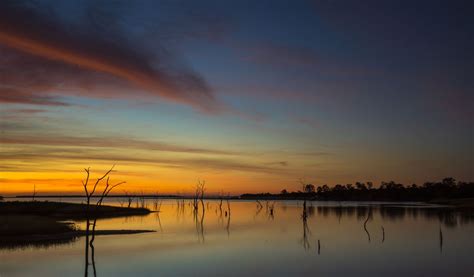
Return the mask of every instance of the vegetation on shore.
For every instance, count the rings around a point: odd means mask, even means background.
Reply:
[[[47,217],[35,216],[9,215],[0,217],[0,249],[6,248],[31,247],[29,246],[40,247],[47,247],[60,244],[73,242],[80,237],[87,235],[86,231],[78,229],[72,222],[61,222]],[[95,230],[95,236],[133,234],[155,232],[152,230]]]
[[[474,197],[474,182],[467,182],[457,181],[452,178],[445,178],[439,182],[427,182],[420,186],[415,184],[407,186],[396,182],[382,182],[378,188],[375,188],[371,182],[364,183],[360,182],[354,184],[341,185],[339,184],[331,188],[326,185],[316,187],[311,184],[302,184],[302,191],[293,192],[289,192],[284,189],[278,194],[263,193],[261,194],[245,194],[241,195],[241,199],[296,199],[319,200],[350,201],[421,201],[425,202],[448,199],[472,198],[462,203],[471,202]],[[456,202],[451,201],[454,205]]]
[[[150,210],[143,205],[135,208],[131,207],[132,198],[128,195],[128,207],[103,206],[104,200],[114,188],[125,182],[113,184],[109,182],[109,173],[113,172],[113,167],[101,177],[92,182],[89,169],[85,169],[86,177],[82,184],[85,192],[85,204],[42,201],[19,201],[0,201],[0,247],[9,247],[13,245],[22,245],[70,242],[81,236],[86,236],[86,243],[93,247],[95,235],[129,234],[145,232],[152,232],[148,230],[95,230],[97,219],[114,217],[144,215],[149,214]],[[474,209],[474,182],[457,182],[452,178],[446,178],[439,182],[428,182],[420,186],[414,184],[409,186],[393,182],[384,182],[376,189],[371,182],[342,185],[339,184],[331,188],[326,185],[316,187],[311,184],[302,183],[302,190],[294,192],[282,190],[280,194],[263,193],[259,194],[242,194],[239,199],[259,199],[268,200],[273,199],[290,200],[294,199],[315,200],[356,201],[421,201]],[[204,217],[204,182],[199,181],[193,199],[195,219],[198,223],[199,202],[203,208],[200,216]],[[79,230],[76,225],[68,220],[86,220],[86,230]],[[98,191],[103,179],[106,184]],[[223,198],[219,196],[221,208]],[[272,215],[274,206],[270,207]],[[143,204],[145,198],[141,196]],[[227,201],[232,197],[228,196]]]
[[[87,205],[83,204],[58,202],[43,201],[8,201],[0,203],[0,215],[10,215],[14,214],[29,215],[48,217],[50,217],[61,220],[68,220],[72,219],[79,220],[86,219],[88,215],[87,212]],[[125,216],[144,215],[149,214],[151,210],[144,208],[120,207],[102,205],[102,206],[89,210],[89,216],[100,218],[105,218]]]
[[[67,222],[67,220],[84,220],[87,218],[86,209],[86,204],[65,203],[42,201],[30,201],[26,202],[14,201],[12,202],[0,202],[0,248],[5,248],[21,246],[47,246],[53,244],[72,242],[79,237],[87,235],[85,230],[80,230],[73,222]],[[92,211],[90,215],[99,218],[108,218],[122,216],[132,216],[149,214],[150,210],[143,208],[129,208],[106,206],[101,206],[97,209]],[[105,235],[128,234],[151,232],[150,230],[97,230],[94,235]]]
[[[94,182],[90,177],[90,168],[85,168],[86,176],[82,183],[85,194],[85,203],[80,204],[44,201],[35,201],[36,191],[36,187],[34,187],[32,201],[24,202],[17,201],[7,202],[0,202],[0,248],[5,247],[10,247],[34,245],[38,244],[43,245],[74,241],[78,236],[85,236],[87,246],[86,255],[87,257],[89,246],[93,250],[93,243],[96,235],[127,234],[146,232],[152,232],[148,230],[96,230],[96,225],[97,219],[123,216],[144,215],[150,213],[150,210],[144,207],[137,208],[127,207],[123,207],[103,206],[104,200],[113,189],[125,183],[126,182],[111,183],[109,174],[115,169],[113,165],[103,176],[98,178]],[[86,221],[86,228],[84,231],[77,228],[75,224],[63,221],[72,219]],[[98,201],[92,204],[92,200],[97,200]]]

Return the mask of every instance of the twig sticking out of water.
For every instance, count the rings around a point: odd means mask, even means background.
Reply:
[[[199,241],[204,243],[205,239],[204,234],[204,223],[205,209],[205,205],[203,199],[204,199],[205,187],[205,181],[203,180],[198,180],[195,191],[195,194],[193,198],[193,215],[196,226],[196,229]],[[199,202],[201,205],[201,215],[202,216],[198,217],[199,211]]]
[[[275,203],[274,202],[270,203],[267,202],[267,213],[269,218],[273,220],[274,218],[274,207]]]
[[[130,208],[133,202],[133,197],[134,199],[133,195],[129,194],[126,190],[125,193],[127,200],[128,206],[126,207]]]
[[[384,243],[385,239],[385,231],[383,226],[381,226],[382,232],[382,243]]]
[[[304,200],[303,205],[303,209],[301,217],[302,218],[303,228],[303,236],[302,241],[303,247],[306,251],[307,250],[310,248],[310,244],[308,238],[309,233],[310,235],[310,231],[307,222],[307,213],[306,200]]]
[[[443,247],[443,235],[441,227],[439,229],[439,240],[440,246],[439,244],[440,249],[440,253],[442,253]]]
[[[230,196],[228,196],[227,199],[227,207],[228,213],[226,229],[228,236],[230,235],[230,228],[231,212],[231,208],[229,200]]]
[[[257,208],[254,218],[259,215],[259,214],[261,211],[263,207],[263,206],[259,200],[256,200],[257,204]]]
[[[364,229],[367,234],[368,238],[368,242],[370,243],[371,239],[370,233],[368,231],[367,227],[367,223],[372,216],[372,211],[369,207],[369,210],[368,215],[364,223]]]

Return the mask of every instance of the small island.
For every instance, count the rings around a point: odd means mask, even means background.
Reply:
[[[71,242],[82,236],[87,235],[87,231],[79,229],[71,220],[78,221],[84,221],[88,218],[107,218],[129,216],[140,216],[149,214],[151,211],[146,208],[118,207],[102,205],[88,211],[86,204],[82,204],[42,201],[13,201],[9,202],[0,202],[0,247],[11,247],[21,245],[45,245],[57,243]],[[94,235],[136,234],[134,233],[154,232],[151,230],[97,230]]]

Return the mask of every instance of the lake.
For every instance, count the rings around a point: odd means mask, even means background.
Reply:
[[[98,220],[96,229],[151,229],[157,232],[131,235],[97,236],[94,243],[94,263],[87,267],[88,276],[94,276],[93,266],[97,276],[326,276],[474,276],[474,218],[466,214],[436,206],[402,203],[312,202],[307,202],[305,213],[302,201],[260,201],[261,205],[254,201],[223,201],[221,207],[219,200],[204,200],[205,213],[194,214],[192,204],[188,199],[184,204],[172,199],[161,201],[160,212],[142,216]],[[84,276],[86,272],[85,259],[85,238],[80,238],[73,242],[47,246],[0,249],[0,276]],[[106,204],[123,205],[124,200],[108,199]],[[155,200],[149,199],[146,204],[153,210]],[[83,229],[85,222],[76,222]]]

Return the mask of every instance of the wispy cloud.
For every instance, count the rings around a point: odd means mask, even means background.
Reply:
[[[47,95],[39,95],[30,91],[27,91],[20,88],[14,88],[3,85],[0,85],[0,103],[11,103],[28,104],[37,105],[60,106],[67,106],[68,104],[61,101],[58,97]]]
[[[50,148],[48,149],[35,150],[15,151],[15,153],[7,151],[0,152],[0,157],[8,167],[8,162],[28,161],[29,165],[23,166],[28,168],[28,171],[31,167],[34,171],[35,166],[46,162],[57,161],[63,162],[80,161],[86,161],[90,163],[105,162],[110,163],[149,164],[167,168],[187,169],[192,170],[235,171],[276,174],[285,172],[280,165],[278,168],[263,164],[235,159],[221,157],[217,158],[206,157],[186,158],[175,157],[165,158],[155,156],[118,154],[84,150],[79,148],[73,149],[56,149]],[[10,171],[7,167],[4,171]]]
[[[6,145],[14,144],[21,145],[32,145],[55,146],[87,147],[110,148],[130,148],[146,150],[185,153],[203,154],[220,155],[238,155],[239,153],[230,151],[193,147],[186,146],[162,142],[120,137],[83,137],[61,136],[47,136],[29,135],[23,134],[19,135],[11,134],[6,134],[0,137],[0,143]]]
[[[126,34],[117,27],[115,32],[106,33],[89,28],[93,26],[68,24],[53,12],[46,12],[37,6],[24,4],[13,1],[3,1],[0,5],[0,45],[4,46],[0,50],[2,56],[0,67],[1,77],[0,102],[51,105],[66,105],[53,97],[54,94],[66,91],[79,91],[89,97],[117,97],[132,98],[136,97],[130,90],[124,91],[123,87],[145,92],[152,96],[158,96],[169,101],[186,104],[206,112],[215,112],[222,108],[206,81],[198,74],[184,64],[173,54],[163,47],[161,51],[151,51],[126,38]]]
[[[279,161],[275,162],[270,162],[265,164],[270,165],[275,165],[284,166],[284,167],[288,166],[288,162],[286,161]]]

